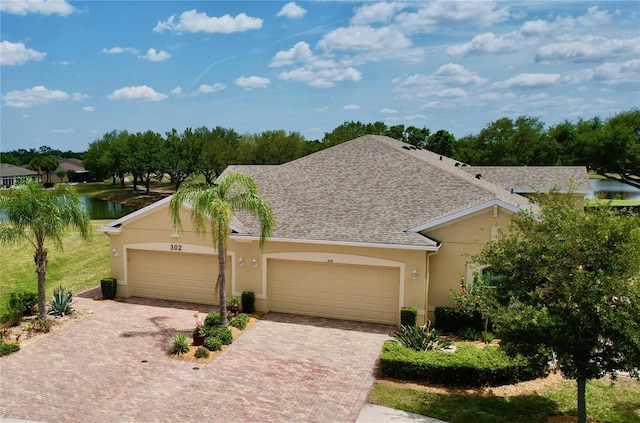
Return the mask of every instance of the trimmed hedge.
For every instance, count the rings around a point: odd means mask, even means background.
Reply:
[[[241,300],[242,312],[249,314],[255,312],[255,293],[251,291],[244,291],[241,295]]]
[[[415,326],[417,322],[417,316],[418,312],[416,307],[401,307],[401,314],[400,318],[401,322],[401,326]]]
[[[383,377],[390,377],[405,380],[415,380],[450,386],[493,386],[535,379],[549,374],[549,367],[538,368],[532,363],[522,357],[510,358],[500,347],[491,345],[481,348],[469,343],[458,343],[455,352],[437,351],[424,351],[418,352],[405,347],[394,341],[385,341],[380,357],[380,371]]]
[[[233,341],[233,336],[231,330],[227,327],[219,326],[214,327],[206,327],[206,338],[215,338],[219,339],[222,345],[230,345]]]
[[[12,343],[7,343],[1,340],[0,341],[0,356],[3,356],[8,355],[19,350],[21,345]]]
[[[435,307],[435,326],[439,331],[459,334],[464,329],[471,328],[478,332],[484,331],[484,322],[482,315],[479,311],[470,311],[453,307]],[[490,322],[488,331],[491,331],[491,322]]]
[[[245,329],[250,320],[248,315],[245,313],[241,313],[234,317],[229,321],[229,326],[231,326],[235,327],[240,330],[241,330]]]

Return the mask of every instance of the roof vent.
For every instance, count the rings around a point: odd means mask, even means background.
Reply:
[[[460,166],[465,167],[467,167],[467,165],[468,164],[464,163]]]
[[[475,175],[476,179],[482,179],[482,175],[479,173]]]
[[[442,161],[443,160],[443,156],[439,156],[439,160]]]
[[[402,146],[403,149],[410,150],[410,147],[409,147],[405,145]]]
[[[458,167],[461,165],[458,161],[456,164],[455,162],[455,166]]]

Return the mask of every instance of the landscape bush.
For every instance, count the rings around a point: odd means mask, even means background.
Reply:
[[[54,315],[60,317],[67,315],[73,314],[74,310],[71,305],[72,303],[72,295],[71,291],[67,289],[60,286],[60,287],[56,289],[52,295],[52,300],[50,303],[50,307],[49,314]]]
[[[401,326],[415,326],[417,323],[417,308],[413,307],[402,307],[400,311],[402,312],[400,316],[401,320]]]
[[[256,312],[255,311],[255,293],[250,291],[244,291],[241,295],[242,310],[243,312],[248,314]]]
[[[197,348],[194,354],[194,357],[198,359],[199,358],[208,358],[210,355],[209,350],[206,348],[202,346],[201,346]]]
[[[3,356],[8,355],[19,350],[20,348],[19,344],[11,343],[7,343],[0,339],[0,356]]]
[[[116,298],[117,288],[117,278],[103,278],[100,282],[101,286],[101,290],[103,298],[108,300],[112,300]]]
[[[33,292],[11,292],[8,302],[8,309],[20,311],[25,316],[31,315],[34,313],[34,309],[38,302],[38,297],[37,293]]]
[[[458,334],[465,328],[472,328],[477,332],[484,331],[484,320],[480,311],[470,310],[463,308],[459,309],[455,307],[435,307],[435,326],[439,331]]]
[[[13,309],[9,309],[0,316],[0,323],[10,326],[15,326],[19,325],[22,318],[23,314],[21,310]]]
[[[221,350],[222,346],[222,343],[219,338],[215,337],[207,337],[203,343],[203,347],[210,351],[217,351]]]
[[[220,326],[220,313],[218,312],[211,312],[205,317],[204,324],[207,327],[213,327]]]
[[[490,345],[480,348],[470,343],[458,343],[455,352],[439,351],[427,351],[420,352],[405,347],[394,341],[388,341],[384,343],[380,358],[380,371],[382,376],[406,380],[413,380],[449,386],[495,386],[505,384],[511,384],[546,376],[549,372],[548,365],[541,366],[529,361],[521,356],[511,358],[498,346]]]
[[[172,344],[170,349],[170,353],[176,355],[180,355],[188,352],[189,348],[189,340],[184,333],[179,333],[174,336],[172,340]]]
[[[451,345],[452,341],[445,339],[440,339],[438,334],[435,329],[425,331],[422,327],[414,325],[412,326],[403,326],[395,334],[396,339],[404,346],[412,349],[416,351],[428,351],[438,349],[444,349]]]
[[[207,339],[210,338],[218,338],[223,345],[229,345],[233,342],[233,338],[231,330],[227,327],[217,326],[215,327],[208,327],[206,330],[206,335]]]
[[[229,326],[231,326],[235,327],[240,330],[241,330],[245,329],[250,320],[248,315],[245,313],[241,313],[234,317],[229,321]]]

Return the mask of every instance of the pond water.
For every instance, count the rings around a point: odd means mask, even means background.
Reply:
[[[630,185],[614,180],[590,179],[591,190],[588,195],[588,198],[602,198],[611,199],[634,200],[640,200],[640,189],[634,187]]]
[[[90,219],[94,220],[103,219],[118,219],[136,210],[136,208],[119,204],[114,202],[99,199],[87,196],[80,196]],[[4,210],[0,210],[0,221],[6,220],[6,214]]]

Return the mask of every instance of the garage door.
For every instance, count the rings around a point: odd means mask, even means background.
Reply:
[[[130,287],[131,295],[135,296],[205,304],[219,304],[219,294],[215,288],[218,272],[217,256],[211,255],[138,250],[128,250],[128,277],[127,282]],[[231,283],[230,258],[227,262],[226,283],[227,296],[229,297],[231,292]]]
[[[270,311],[362,321],[397,324],[399,308],[399,268],[279,260],[268,260],[268,290]]]

